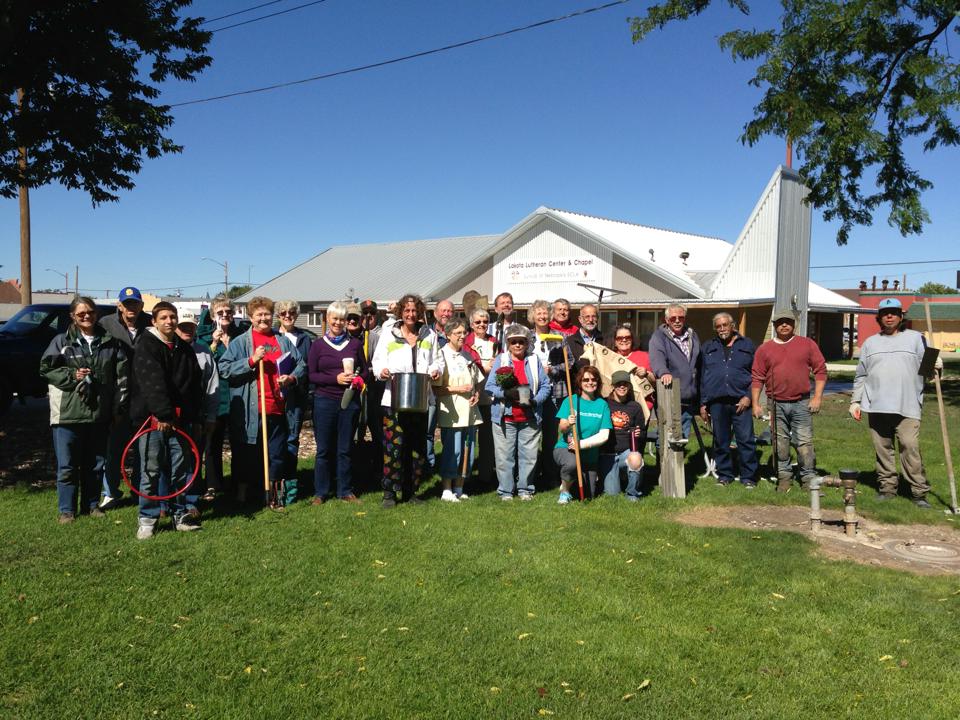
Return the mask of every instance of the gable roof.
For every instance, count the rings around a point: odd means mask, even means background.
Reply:
[[[352,297],[369,298],[379,301],[398,298],[405,293],[415,291],[427,299],[447,281],[488,256],[493,246],[502,238],[499,234],[409,241],[333,246],[238,298],[237,302],[243,303],[256,295],[323,301]]]

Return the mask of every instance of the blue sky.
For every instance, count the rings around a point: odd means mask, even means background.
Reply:
[[[737,139],[760,93],[747,85],[752,67],[731,61],[717,46],[716,36],[732,27],[765,27],[775,21],[774,3],[756,2],[759,11],[747,19],[719,5],[701,17],[654,34],[640,45],[632,44],[626,18],[643,12],[645,1],[626,5],[462,49],[360,73],[265,93],[176,109],[172,139],[185,146],[184,153],[146,162],[135,189],[116,202],[93,208],[85,195],[53,186],[32,191],[34,288],[55,287],[79,264],[81,290],[115,293],[124,284],[189,295],[222,289],[223,269],[202,256],[229,262],[231,284],[264,282],[332,245],[503,232],[540,205],[735,240],[774,168],[785,159],[783,141],[774,137],[748,148]],[[215,64],[194,83],[166,85],[162,101],[173,103],[320,74],[449,44],[600,4],[599,0],[410,0],[406,2],[329,0],[323,4],[215,34],[210,49]],[[933,155],[913,154],[914,164],[936,187],[923,198],[932,218],[923,236],[902,239],[880,212],[872,227],[856,229],[847,247],[836,247],[835,229],[814,214],[812,266],[957,258],[959,151],[947,148]],[[953,286],[959,264],[812,270],[812,279],[833,288],[854,286],[859,279],[907,276],[910,287],[932,279]],[[19,276],[17,200],[0,200],[0,222],[8,239],[0,252],[1,276]],[[256,4],[255,0],[196,0],[191,14],[213,17]],[[291,0],[210,26],[215,27],[299,4]],[[363,268],[344,268],[345,286]]]

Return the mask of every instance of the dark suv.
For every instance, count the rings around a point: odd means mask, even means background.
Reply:
[[[39,373],[40,358],[55,335],[65,332],[70,323],[68,304],[29,304],[0,327],[0,414],[7,410],[15,393],[21,398],[29,396],[41,397],[47,394],[47,385]],[[99,318],[116,311],[116,307],[99,305],[97,309]]]

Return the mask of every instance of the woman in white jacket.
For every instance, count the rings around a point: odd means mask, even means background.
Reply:
[[[482,421],[479,406],[479,389],[484,380],[483,371],[464,348],[464,340],[467,334],[467,326],[463,319],[453,319],[446,323],[444,330],[448,342],[441,350],[445,366],[442,376],[435,384],[434,391],[437,398],[437,414],[443,448],[440,460],[440,471],[443,490],[441,500],[449,502],[457,502],[470,498],[463,491],[464,480],[470,476],[476,451],[476,428]]]
[[[437,334],[424,322],[426,309],[421,297],[406,293],[397,304],[400,320],[382,334],[372,360],[374,376],[387,382],[382,399],[384,430],[383,508],[390,508],[396,506],[398,493],[402,493],[402,499],[416,504],[424,501],[414,494],[423,474],[425,456],[423,440],[426,434],[427,413],[393,411],[390,381],[392,374],[417,372],[427,374],[434,380],[440,378],[444,365]]]

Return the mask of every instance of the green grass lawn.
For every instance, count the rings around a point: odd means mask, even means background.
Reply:
[[[0,718],[523,718],[772,718],[951,718],[960,715],[957,642],[960,578],[919,576],[821,559],[810,541],[798,534],[693,528],[672,522],[673,512],[696,505],[738,503],[803,503],[800,491],[778,496],[767,482],[753,492],[703,481],[682,501],[653,496],[635,505],[614,498],[560,508],[553,490],[528,503],[502,503],[488,495],[454,506],[438,502],[384,512],[373,494],[361,506],[298,504],[284,515],[267,511],[251,516],[211,515],[200,534],[162,532],[148,542],[135,541],[136,510],[130,505],[99,520],[84,518],[69,526],[57,526],[54,491],[22,488],[0,491]],[[935,511],[920,511],[904,497],[882,507],[875,502],[868,431],[846,417],[847,397],[830,396],[816,422],[819,466],[827,473],[849,465],[865,472],[859,509],[884,521],[955,524],[935,499]],[[937,496],[948,498],[935,399],[929,392],[922,438],[926,465]],[[951,426],[958,427],[960,388],[949,382]],[[825,506],[839,508],[837,492],[827,494]]]

